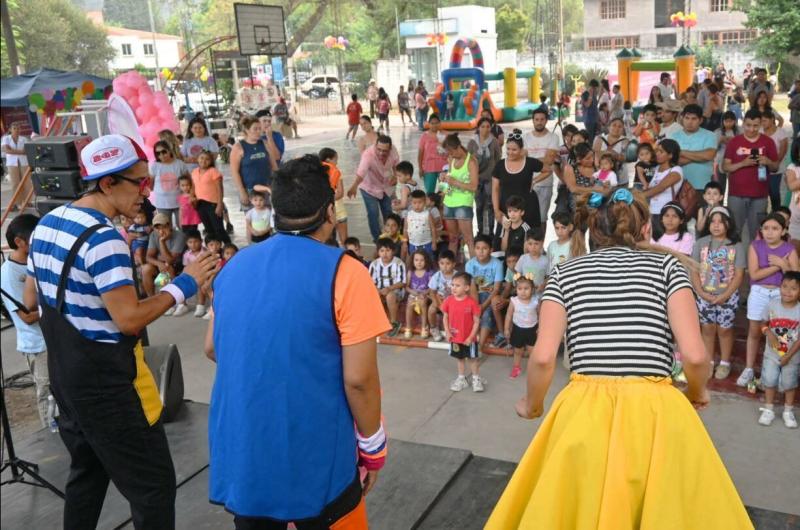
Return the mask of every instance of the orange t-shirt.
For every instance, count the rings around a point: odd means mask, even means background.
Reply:
[[[326,161],[321,163],[327,168],[329,176],[329,181],[331,186],[335,191],[341,178],[341,172],[335,164]]]
[[[351,346],[373,338],[391,329],[390,325],[377,290],[370,276],[367,268],[361,263],[348,255],[343,256],[336,275],[334,289],[334,309],[337,326],[340,334],[342,346]]]
[[[216,204],[221,201],[219,185],[218,181],[222,180],[222,175],[217,169],[212,167],[202,171],[199,167],[192,170],[192,178],[195,194],[198,200],[202,200]]]

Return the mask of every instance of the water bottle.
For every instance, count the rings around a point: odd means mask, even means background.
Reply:
[[[443,195],[448,193],[449,191],[449,185],[445,182],[439,181],[437,186],[437,190],[443,194]],[[449,164],[445,164],[442,168],[442,172],[448,173],[449,171]]]
[[[58,407],[52,395],[48,395],[48,404],[46,417],[46,421],[48,425],[49,431],[56,434],[59,430],[58,425],[56,419],[58,415]]]

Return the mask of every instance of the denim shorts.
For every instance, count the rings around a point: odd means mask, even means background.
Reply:
[[[443,216],[444,219],[457,220],[471,220],[473,217],[473,208],[470,206],[449,207],[445,205],[444,207]]]
[[[494,329],[494,318],[492,309],[490,304],[483,312],[481,316],[480,323],[480,328]],[[479,300],[479,304],[482,304],[491,296],[492,292],[479,292],[478,295]]]
[[[780,299],[780,293],[779,288],[769,288],[759,285],[752,285],[747,302],[747,319],[753,321],[761,321],[764,310],[772,300]]]
[[[765,388],[779,388],[780,392],[794,389],[798,387],[798,377],[800,377],[800,354],[795,354],[789,362],[785,366],[781,367],[779,357],[771,352],[765,352],[761,373],[761,382]]]
[[[428,243],[423,245],[416,246],[410,243],[408,245],[408,254],[410,255],[417,251],[417,250],[421,250],[427,253],[431,258],[435,257],[434,251],[432,243]]]

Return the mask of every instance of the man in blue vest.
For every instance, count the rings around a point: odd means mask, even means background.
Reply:
[[[316,156],[308,155],[285,163],[274,177],[272,191],[277,236],[241,251],[224,267],[214,282],[213,314],[206,340],[206,353],[218,366],[211,398],[209,425],[210,457],[210,500],[232,512],[237,530],[284,529],[293,521],[299,529],[359,529],[368,527],[363,497],[374,484],[386,454],[386,438],[381,421],[381,405],[375,337],[390,329],[377,291],[363,265],[337,248],[324,245],[335,229],[334,195],[325,168]],[[367,469],[363,483],[357,467]]]

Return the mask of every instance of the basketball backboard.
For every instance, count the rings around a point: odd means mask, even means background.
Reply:
[[[283,8],[279,6],[262,5],[235,3],[234,6],[239,47],[241,55],[252,55],[283,56],[287,55],[286,36],[284,22]]]

